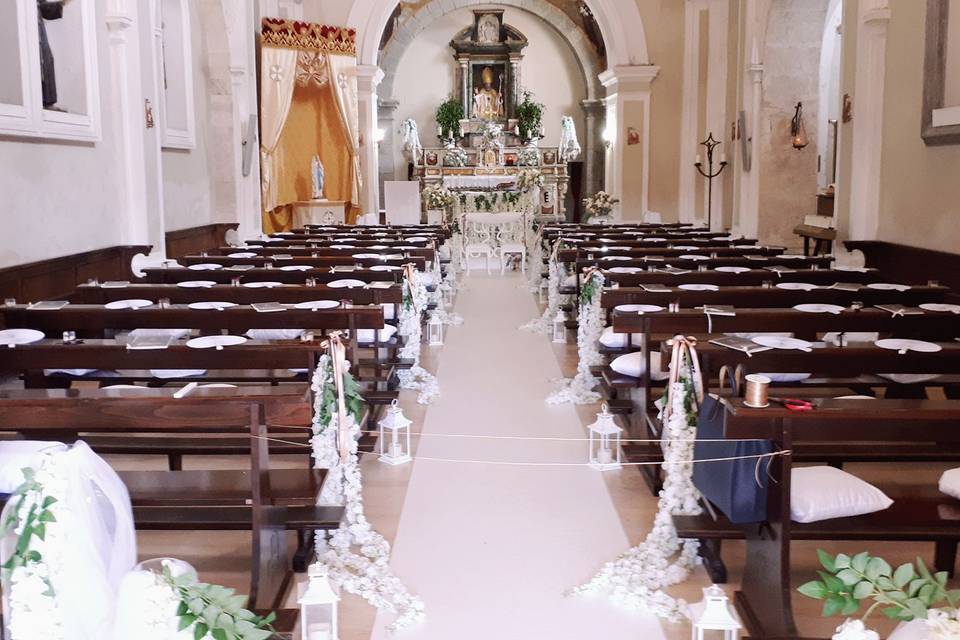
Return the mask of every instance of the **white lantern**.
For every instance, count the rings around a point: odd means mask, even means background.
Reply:
[[[606,404],[603,404],[601,412],[597,414],[597,420],[588,427],[590,432],[589,443],[589,465],[601,471],[615,470],[621,468],[621,434],[622,430],[614,421],[614,416],[610,413]]]
[[[730,609],[727,596],[723,589],[716,585],[712,585],[703,589],[704,598],[702,602],[691,605],[691,618],[693,622],[692,640],[738,640],[742,626]]]
[[[448,307],[452,305],[454,296],[454,287],[449,283],[444,283],[442,286],[442,293],[444,306]]]
[[[443,339],[444,325],[438,313],[432,312],[428,322],[428,342],[429,346],[441,346],[444,344]]]
[[[380,461],[392,465],[399,465],[411,461],[409,453],[411,449],[409,428],[413,421],[405,417],[395,398],[387,410],[387,414],[379,423]],[[406,446],[401,445],[400,431],[405,431]],[[390,431],[390,441],[388,446],[386,436],[386,431]]]
[[[300,624],[302,640],[338,640],[338,605],[339,597],[332,587],[328,579],[326,568],[318,563],[311,565],[308,572],[309,580],[298,601],[301,607]]]
[[[539,304],[545,304],[548,302],[549,292],[549,285],[548,280],[542,279],[540,284],[539,291]]]
[[[566,335],[566,317],[562,310],[558,310],[553,323],[553,342],[565,344],[567,342]]]

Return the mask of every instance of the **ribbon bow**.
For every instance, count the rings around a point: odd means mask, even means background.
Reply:
[[[331,360],[334,381],[337,397],[338,426],[337,431],[337,443],[340,456],[340,463],[345,464],[349,457],[349,444],[350,435],[347,429],[347,416],[345,392],[343,381],[343,377],[346,370],[346,349],[339,331],[330,333],[328,340],[321,345],[328,350]]]
[[[682,365],[682,359],[684,355],[688,356],[691,365],[694,391],[698,405],[702,403],[704,395],[702,376],[698,357],[696,351],[697,337],[677,335],[666,343],[673,348],[670,363],[670,374],[667,388],[671,394],[675,384],[680,382],[680,373]],[[672,402],[666,402],[663,413],[663,421],[665,424],[672,412]]]

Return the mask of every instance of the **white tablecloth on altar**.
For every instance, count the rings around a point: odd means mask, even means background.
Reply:
[[[466,221],[480,224],[501,225],[516,222],[522,220],[524,214],[517,212],[489,213],[480,212],[474,212],[465,214]]]
[[[516,176],[496,175],[486,175],[482,176],[447,176],[443,177],[443,185],[449,189],[496,189],[502,185],[509,185],[512,187],[516,182]]]

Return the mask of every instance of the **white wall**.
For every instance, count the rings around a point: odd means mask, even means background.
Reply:
[[[457,67],[449,42],[460,30],[473,24],[473,11],[461,9],[441,17],[417,36],[404,53],[399,64],[394,86],[394,98],[399,101],[395,120],[398,124],[407,118],[414,118],[419,125],[422,143],[426,146],[437,145],[435,113],[437,106],[455,91]],[[579,103],[586,98],[586,89],[578,63],[570,48],[550,25],[531,13],[509,8],[504,12],[504,22],[516,28],[528,38],[530,45],[525,49],[521,67],[521,79],[523,87],[533,92],[537,101],[545,104],[544,123],[547,133],[542,146],[555,146],[559,144],[561,118],[565,115],[573,115],[581,142],[585,133],[583,112]],[[405,162],[398,151],[396,155],[397,179],[405,179]],[[386,135],[398,135],[396,131]]]
[[[196,3],[190,2],[192,40],[191,40],[196,132],[196,147],[188,150],[174,149],[163,149],[162,156],[165,217],[167,230],[176,230],[203,225],[215,221],[212,204],[211,170],[208,163],[209,107],[208,85],[209,75],[206,63],[206,44]]]
[[[114,158],[119,152],[110,115],[110,104],[103,104],[103,139],[95,144],[31,141],[9,138],[0,139],[0,194],[4,194],[1,218],[3,231],[0,235],[0,268],[121,244],[123,240],[122,228],[117,219],[121,203],[117,186],[121,176],[113,174]],[[97,2],[97,21],[100,95],[107,95],[112,88],[108,49],[108,35],[104,20],[104,3]],[[68,60],[56,59],[58,77],[69,75]]]

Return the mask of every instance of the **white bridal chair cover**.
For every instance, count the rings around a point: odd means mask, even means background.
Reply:
[[[43,557],[51,569],[51,579],[57,610],[63,621],[63,640],[86,640],[111,637],[114,619],[117,590],[123,576],[136,562],[135,533],[129,495],[125,486],[111,467],[81,441],[69,448],[55,450],[42,465],[38,479],[50,484],[59,502],[51,507],[57,523],[50,523],[44,540],[39,543]],[[9,610],[11,596],[8,572],[3,572],[4,618],[7,624],[16,625],[17,613]],[[5,562],[15,548],[17,537],[13,532],[0,540],[0,556]],[[18,502],[14,499],[9,502],[2,515],[4,521]],[[4,628],[4,637],[10,637],[10,629]]]

